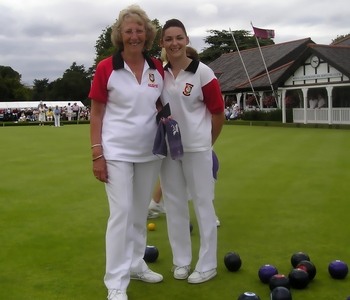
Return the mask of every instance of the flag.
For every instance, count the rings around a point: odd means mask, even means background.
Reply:
[[[265,39],[270,38],[274,38],[275,36],[274,30],[269,29],[265,29],[257,28],[253,26],[252,25],[254,32],[255,36],[259,38],[263,38]]]

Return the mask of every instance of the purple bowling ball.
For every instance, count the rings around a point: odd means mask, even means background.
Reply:
[[[346,263],[340,260],[336,260],[332,262],[331,262],[328,267],[329,274],[330,274],[332,278],[337,279],[343,279],[347,276],[348,272],[348,267]]]
[[[279,273],[278,272],[277,268],[272,265],[266,264],[259,269],[258,274],[259,278],[262,282],[266,284],[269,283],[270,278],[275,275]]]
[[[238,300],[260,300],[260,297],[254,293],[252,292],[246,292],[242,294],[238,297]]]

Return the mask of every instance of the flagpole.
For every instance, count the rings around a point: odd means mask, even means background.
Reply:
[[[260,102],[258,102],[258,97],[257,99],[256,94],[255,92],[251,81],[248,73],[244,63],[243,59],[241,55],[236,41],[233,33],[231,30],[231,28],[229,28],[229,32],[230,32],[236,47],[238,53],[242,63],[244,69],[249,82],[252,90],[253,92],[253,94],[256,99],[256,103],[259,104],[259,109],[260,107]]]
[[[267,76],[269,80],[270,86],[272,91],[275,96],[275,100],[277,107],[279,107],[278,100],[278,95],[276,91],[274,90],[271,79],[269,75],[269,73],[263,56],[260,45],[258,39],[255,34],[253,35],[255,36],[258,46],[263,62],[267,75]],[[252,27],[253,27],[253,26],[252,22],[250,22]]]

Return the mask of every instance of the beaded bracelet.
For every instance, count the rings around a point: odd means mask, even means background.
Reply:
[[[92,159],[92,161],[95,161],[103,157],[104,157],[103,154],[100,155]]]
[[[91,149],[95,147],[102,146],[102,144],[95,144],[91,146]]]

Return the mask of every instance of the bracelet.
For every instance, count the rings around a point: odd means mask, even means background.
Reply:
[[[101,146],[102,148],[102,144],[95,144],[91,146],[91,149],[95,147]]]
[[[92,159],[92,161],[95,161],[103,157],[104,157],[103,154],[100,155]]]

